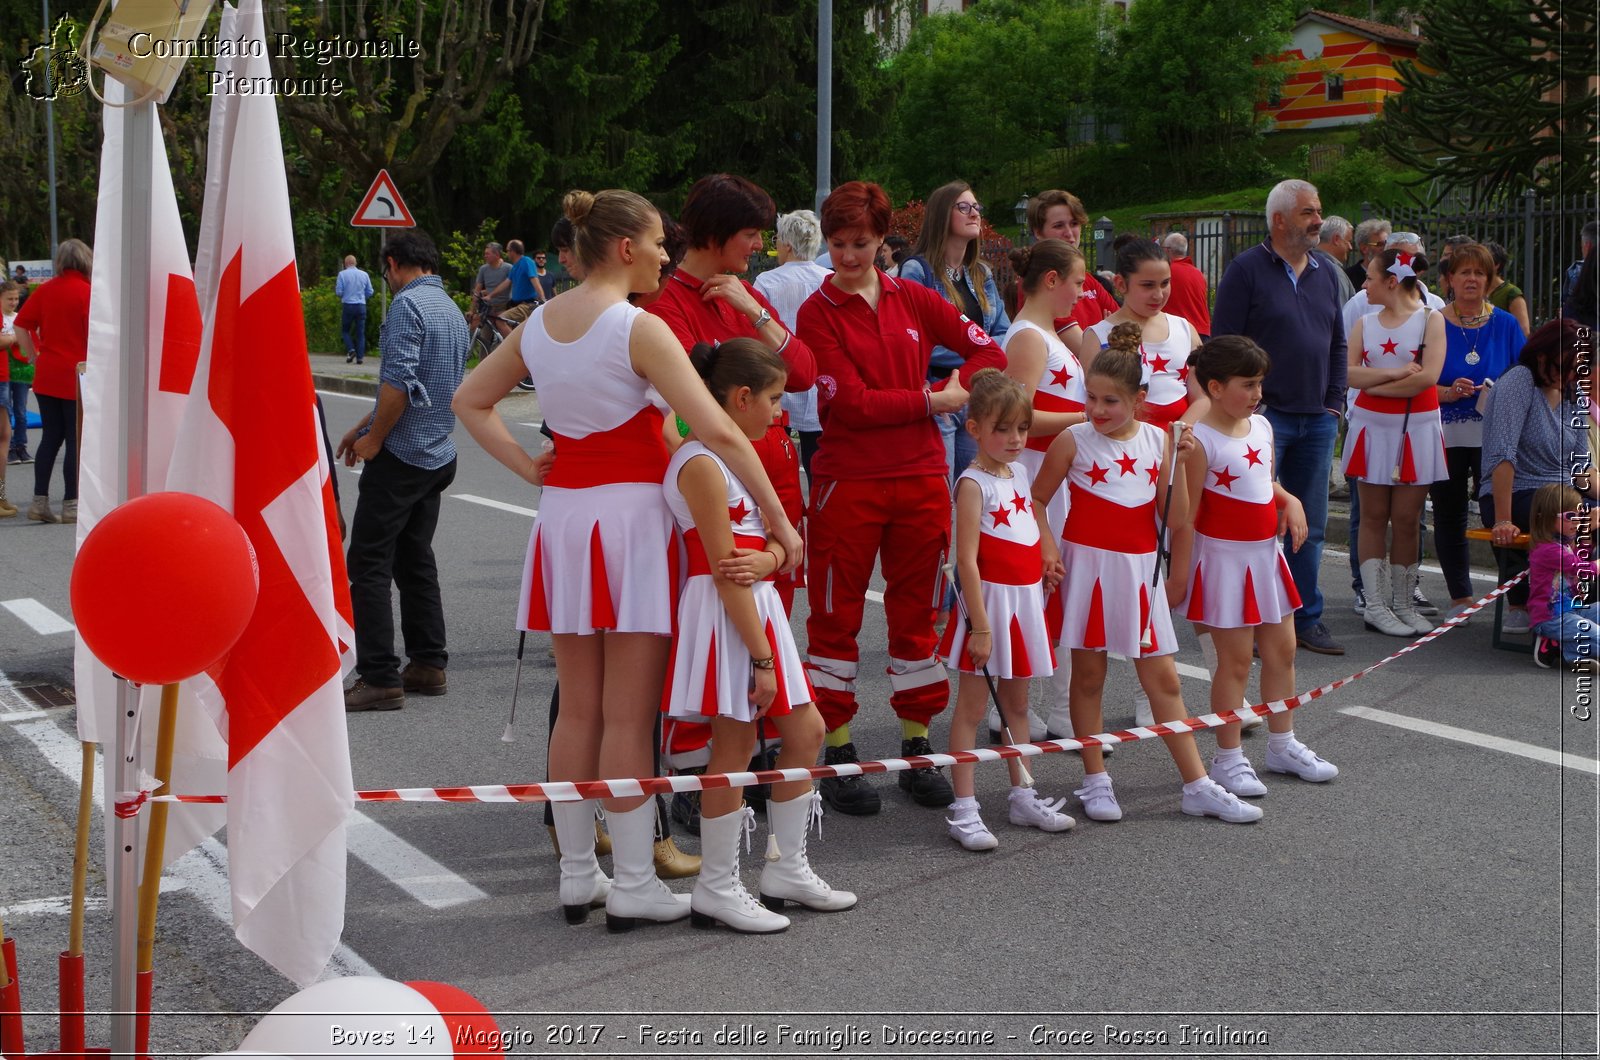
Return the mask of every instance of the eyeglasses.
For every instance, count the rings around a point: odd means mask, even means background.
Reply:
[[[1587,513],[1580,511],[1569,510],[1559,514],[1558,518],[1565,519],[1580,519]]]
[[[968,216],[981,216],[983,212],[982,206],[976,203],[962,202],[958,202],[955,206],[956,211]]]

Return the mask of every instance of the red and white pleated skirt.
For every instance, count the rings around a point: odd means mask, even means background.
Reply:
[[[1062,585],[1062,627],[1060,650],[1104,650],[1136,659],[1176,653],[1177,645],[1164,587],[1152,598],[1150,581],[1156,559],[1155,552],[1137,554],[1118,552],[1065,541],[1061,548],[1066,577]],[[1150,636],[1148,646],[1141,648],[1141,640],[1147,629]]]
[[[1051,637],[1046,625],[1042,584],[1016,585],[983,582],[980,590],[991,631],[991,653],[986,665],[989,675],[999,679],[1019,679],[1048,676],[1054,672],[1055,658]],[[966,652],[967,624],[956,611],[948,621],[939,651],[942,660],[966,674],[981,673]]]
[[[659,483],[613,483],[579,489],[544,487],[530,542],[521,589],[518,629],[587,636],[601,630],[670,635],[682,564],[680,540]]]
[[[751,678],[751,654],[728,615],[711,575],[695,575],[685,583],[679,609],[679,620],[661,709],[672,718],[705,722],[719,716],[745,722],[753,720],[754,708],[748,697]],[[766,631],[775,662],[777,693],[768,716],[780,716],[814,699],[779,593],[771,581],[761,581],[752,588],[757,611]]]
[[[1442,432],[1441,414],[1438,409],[1412,412],[1408,421],[1404,413],[1374,411],[1356,403],[1350,410],[1342,471],[1346,476],[1382,486],[1401,485],[1426,485],[1449,478]]]
[[[1233,541],[1195,533],[1188,590],[1180,609],[1186,619],[1219,629],[1277,624],[1302,605],[1277,538],[1258,541]]]

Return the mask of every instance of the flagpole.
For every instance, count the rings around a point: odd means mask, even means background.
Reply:
[[[121,255],[128,266],[122,270],[119,392],[117,397],[125,443],[123,458],[117,469],[116,501],[120,504],[146,493],[149,296],[149,271],[150,251],[152,146],[156,104],[148,100],[125,107],[122,170],[123,201]],[[113,750],[111,797],[106,798],[107,828],[114,837],[109,886],[113,925],[111,1056],[132,1059],[137,1055],[137,1018],[138,878],[139,816],[119,817],[113,809],[119,800],[138,788],[138,689],[119,675],[117,682],[116,741]]]

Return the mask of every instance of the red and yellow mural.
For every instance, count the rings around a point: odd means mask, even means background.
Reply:
[[[1256,108],[1282,130],[1336,127],[1371,121],[1382,112],[1385,97],[1402,91],[1394,66],[1399,59],[1415,60],[1420,38],[1405,29],[1313,9],[1297,20],[1290,48],[1275,59],[1292,65],[1276,99],[1259,102]]]

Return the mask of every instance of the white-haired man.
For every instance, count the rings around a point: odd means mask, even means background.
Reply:
[[[1322,621],[1323,603],[1318,580],[1328,509],[1328,479],[1339,418],[1343,411],[1347,376],[1346,339],[1334,270],[1314,255],[1322,224],[1320,197],[1313,184],[1291,179],[1274,186],[1267,199],[1269,238],[1233,258],[1220,282],[1213,311],[1213,336],[1236,334],[1251,338],[1268,353],[1273,364],[1263,383],[1263,410],[1274,431],[1276,466],[1280,483],[1303,504],[1310,533],[1300,549],[1286,549],[1286,556],[1302,605],[1294,617],[1299,646],[1323,654],[1343,655],[1345,648],[1335,641]]]
[[[1392,229],[1391,221],[1379,218],[1369,218],[1356,225],[1353,238],[1354,249],[1360,256],[1355,263],[1345,266],[1345,271],[1354,289],[1360,290],[1365,281],[1367,264],[1375,256],[1382,252],[1388,244]]]
[[[1353,245],[1352,234],[1353,230],[1350,221],[1335,215],[1324,218],[1320,233],[1317,252],[1325,263],[1335,266],[1335,275],[1339,282],[1341,303],[1347,302],[1355,293],[1357,285],[1352,282],[1345,271],[1345,264]]]
[[[800,210],[778,216],[775,228],[775,239],[779,268],[760,273],[752,284],[771,304],[781,322],[793,332],[799,308],[829,275],[829,270],[815,262],[822,244],[819,219],[811,210]],[[801,462],[809,483],[810,463],[819,443],[821,427],[817,409],[817,392],[814,386],[805,392],[781,395],[782,405],[789,417],[789,424],[799,436]]]
[[[1192,325],[1203,340],[1210,337],[1211,321],[1209,306],[1209,282],[1189,256],[1188,236],[1175,230],[1164,237],[1162,245],[1171,267],[1171,292],[1164,311],[1185,319]]]

